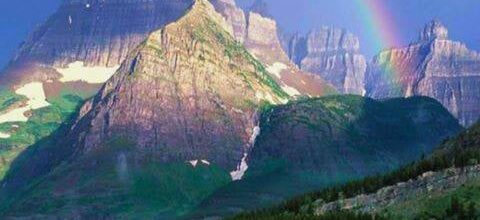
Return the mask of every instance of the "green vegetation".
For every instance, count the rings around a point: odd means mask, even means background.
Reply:
[[[7,88],[0,87],[0,112],[4,111],[12,105],[12,104],[20,102],[26,99],[25,98],[25,97],[15,94],[14,92]]]
[[[344,95],[294,101],[280,106],[262,105],[261,131],[251,152],[248,164],[249,168],[243,180],[229,185],[219,190],[202,204],[194,213],[195,217],[207,216],[213,213],[225,216],[235,214],[235,210],[252,210],[271,206],[305,193],[359,179],[379,173],[384,174],[418,159],[424,154],[430,153],[445,137],[456,135],[461,128],[453,117],[436,101],[425,97],[382,101],[350,95]],[[283,206],[291,213],[300,214],[301,207],[325,195],[334,200],[343,187],[334,187],[333,189],[295,199]],[[377,180],[373,181],[369,179],[363,191],[374,190]],[[415,120],[422,115],[422,121]]]
[[[53,215],[59,217],[66,216],[72,212],[78,212],[82,216],[90,216],[94,218],[102,218],[108,216],[130,219],[167,219],[176,218],[187,213],[202,200],[215,190],[231,181],[228,172],[213,164],[209,165],[200,163],[194,168],[189,162],[163,163],[155,159],[152,152],[140,152],[133,148],[131,142],[118,137],[107,144],[84,155],[74,162],[61,164],[52,172],[45,177],[38,178],[32,183],[27,191],[21,194],[20,198],[14,199],[2,215],[27,216],[36,214]],[[57,148],[60,146],[44,146]]]
[[[456,219],[475,220],[480,218],[480,186],[479,179],[471,180],[471,181],[455,190],[443,193],[432,193],[427,196],[421,196],[408,201],[387,208],[379,213],[389,219]]]
[[[48,101],[51,105],[47,107],[33,111],[31,116],[27,122],[4,123],[0,125],[0,131],[9,131],[13,125],[19,126],[13,132],[11,137],[7,139],[0,139],[0,181],[9,169],[12,162],[15,158],[29,146],[48,136],[57,129],[69,118],[74,114],[80,106],[91,94],[75,92],[65,89],[58,96],[50,98]],[[3,89],[0,97],[5,101],[0,103],[0,105],[5,106],[13,104],[15,100],[21,100],[22,96],[11,95],[15,93]]]
[[[330,202],[343,198],[347,198],[362,194],[372,193],[386,186],[393,185],[399,182],[404,182],[414,178],[428,171],[437,171],[452,167],[463,167],[471,165],[476,165],[480,160],[480,122],[478,124],[467,130],[456,137],[444,142],[432,155],[419,161],[386,175],[380,175],[366,178],[358,181],[354,181],[343,185],[333,187],[320,191],[304,195],[288,201],[277,207],[248,214],[243,214],[244,218],[257,219],[262,216],[275,216],[281,213],[287,213],[293,215],[313,215],[312,211],[315,206],[314,202],[320,199],[326,202]],[[388,208],[380,213],[388,219],[432,219],[429,217],[434,217],[437,219],[476,219],[479,217],[480,185],[475,181],[449,193],[440,195],[433,195]]]
[[[261,220],[319,220],[383,220],[386,218],[376,215],[363,214],[341,211],[343,212],[336,212],[328,213],[321,215],[317,216],[302,214],[284,213],[280,213],[270,214],[261,212],[257,214],[251,215],[253,214],[241,214],[228,220],[254,220],[252,219]]]
[[[195,38],[202,42],[208,43],[207,36],[213,34],[214,36],[209,38],[224,46],[224,51],[225,55],[231,59],[243,59],[247,61],[255,67],[256,72],[252,74],[262,83],[272,89],[272,90],[278,97],[283,98],[288,98],[289,96],[267,72],[264,66],[249,53],[242,44],[234,40],[232,36],[231,36],[217,24],[211,20],[207,20],[206,24],[202,26],[196,27],[193,32]]]

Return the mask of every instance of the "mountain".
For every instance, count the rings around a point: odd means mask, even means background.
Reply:
[[[336,96],[295,101],[287,104],[264,109],[260,122],[260,133],[245,162],[247,169],[244,180],[234,182],[223,187],[203,202],[192,215],[192,218],[201,218],[231,215],[242,211],[259,209],[273,205],[295,196],[318,189],[375,174],[387,172],[420,158],[422,154],[429,154],[444,138],[456,134],[461,128],[451,114],[433,99],[424,97],[403,98],[381,101],[350,95],[352,96]]]
[[[16,55],[2,73],[0,83],[0,142],[0,180],[8,170],[12,161],[24,150],[29,146],[49,135],[58,128],[74,114],[84,101],[94,95],[105,81],[111,77],[128,54],[132,51],[142,42],[151,31],[158,29],[182,16],[191,4],[193,0],[163,0],[141,1],[108,0],[104,1],[66,0],[52,16],[28,37],[19,49]]]
[[[95,0],[66,0],[61,4],[60,8],[25,41],[12,61],[5,73],[7,77],[22,81],[53,79],[50,73],[45,73],[40,70],[35,74],[27,74],[26,70],[39,68],[43,65],[58,67],[65,67],[69,64],[79,61],[83,62],[85,66],[107,66],[112,67],[120,64],[130,51],[137,47],[144,39],[148,33],[179,18],[191,4],[193,0],[179,0],[167,1],[163,0],[143,1],[134,1],[112,0],[105,1]]]
[[[279,104],[290,98],[268,74],[263,66],[240,44],[231,36],[232,31],[223,17],[215,11],[212,5],[206,0],[197,0],[185,16],[162,29],[152,32],[143,43],[128,56],[117,72],[101,89],[95,97],[83,105],[77,118],[58,135],[39,143],[18,158],[2,184],[2,216],[30,217],[39,215],[46,218],[113,218],[117,217],[174,218],[185,213],[215,189],[231,181],[242,177],[244,171],[241,165],[256,138],[258,125],[257,110],[266,103]]]
[[[480,187],[478,183],[480,176],[480,169],[478,165],[480,158],[480,122],[455,137],[445,141],[430,155],[412,164],[385,175],[373,176],[357,181],[308,194],[289,201],[278,207],[261,212],[241,215],[234,219],[290,219],[294,217],[300,219],[318,218],[332,216],[357,215],[365,215],[370,216],[374,219],[477,219],[480,215],[480,206],[478,202],[480,197]]]
[[[160,0],[142,1],[138,0],[124,1],[115,0],[99,1],[87,1],[72,0],[63,2],[57,11],[26,40],[2,76],[0,83],[0,96],[5,98],[0,100],[0,160],[0,180],[8,170],[12,161],[29,146],[49,135],[67,121],[86,100],[94,95],[100,88],[116,71],[127,56],[147,38],[148,34],[181,17],[192,4],[193,0],[176,0],[172,1]],[[334,89],[320,78],[298,70],[290,63],[277,43],[276,28],[275,22],[256,13],[252,16],[246,16],[244,11],[237,7],[233,0],[212,0],[212,4],[225,16],[227,29],[232,29],[236,40],[247,45],[248,51],[253,53],[264,65],[267,72],[290,96],[317,96],[335,93]],[[259,42],[263,35],[270,36],[271,42]],[[281,56],[283,65],[272,65],[278,60],[277,56]],[[37,99],[43,102],[43,105],[30,105]],[[21,93],[27,89],[33,90],[27,94]],[[273,56],[271,61],[269,56]]]
[[[464,44],[448,39],[448,29],[438,21],[431,21],[421,33],[419,41],[404,48],[397,48],[384,51],[377,55],[370,66],[365,80],[367,96],[375,98],[398,97],[407,97],[417,95],[422,95],[432,97],[440,101],[453,115],[459,119],[462,125],[469,126],[476,122],[480,116],[480,106],[478,102],[480,91],[478,84],[480,79],[480,54],[467,48]]]
[[[293,35],[290,39],[286,48],[289,58],[299,66],[302,70],[320,75],[324,79],[335,87],[339,92],[347,94],[356,94],[360,95],[364,94],[364,84],[363,80],[367,66],[366,58],[360,52],[360,45],[358,37],[357,37],[345,30],[331,27],[323,27],[319,29],[313,30],[305,36],[298,34]]]
[[[234,30],[234,35],[237,40],[243,43],[247,50],[266,66],[266,70],[289,95],[294,96],[310,96],[315,97],[332,94],[336,93],[335,89],[327,82],[317,75],[298,69],[295,64],[290,61],[283,49],[279,38],[277,25],[275,20],[260,13],[266,13],[266,4],[262,1],[256,1],[250,11],[244,12],[236,6],[234,1],[220,0],[215,1],[223,4],[215,4],[217,9],[227,20],[232,26]]]

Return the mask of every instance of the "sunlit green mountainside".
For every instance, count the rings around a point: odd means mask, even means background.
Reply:
[[[46,100],[50,105],[40,109],[32,110],[27,113],[32,116],[25,122],[8,122],[0,124],[0,133],[11,133],[12,135],[8,138],[0,139],[0,179],[2,179],[10,167],[10,165],[15,158],[29,146],[46,137],[56,130],[71,117],[73,117],[75,113],[84,101],[95,93],[93,89],[87,89],[81,90],[73,89],[69,86],[65,86],[57,93]],[[12,108],[16,108],[17,106],[12,106],[12,103],[18,103],[23,104],[27,102],[27,98],[21,95],[16,94],[7,88],[0,88],[0,114],[5,113]]]
[[[433,148],[445,138],[456,133],[461,129],[454,118],[435,100],[424,97],[404,98],[381,101],[355,96],[345,95],[295,101],[285,105],[275,106],[264,109],[260,126],[260,134],[248,160],[249,167],[244,180],[227,185],[203,202],[197,209],[194,217],[228,215],[244,210],[256,209],[280,202],[290,197],[340,183],[379,173],[390,171],[432,152]]]
[[[371,207],[365,206],[360,202],[359,210],[369,209],[363,219],[374,219],[478,219],[480,215],[480,191],[478,165],[480,158],[480,123],[478,123],[457,136],[444,142],[430,155],[419,161],[388,174],[372,177],[301,196],[289,201],[278,207],[252,213],[239,215],[233,219],[337,219],[346,216],[355,216],[352,211],[328,212],[322,216],[313,215],[324,202],[339,201],[362,194],[370,194],[376,192],[395,192],[394,188],[388,191],[388,187],[405,185],[401,182],[424,182],[418,186],[431,187],[430,189],[419,193],[410,194],[408,190],[404,191],[399,191],[382,204],[389,204],[380,206],[376,202],[371,202]],[[437,176],[441,179],[436,182],[429,182],[425,179]],[[376,191],[384,187],[383,191]],[[354,202],[351,207],[355,208]],[[357,219],[362,219],[360,215]]]

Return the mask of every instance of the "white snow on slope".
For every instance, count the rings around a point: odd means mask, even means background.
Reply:
[[[255,95],[258,101],[259,100],[265,100],[273,104],[274,104],[278,103],[274,100],[272,95],[268,93],[265,93],[261,91],[256,91]]]
[[[26,106],[14,109],[9,111],[4,114],[0,115],[0,124],[8,122],[28,122],[28,117],[24,114],[31,110],[34,110],[49,106],[50,104],[46,101],[46,97],[43,88],[43,84],[39,82],[33,82],[27,84],[16,90],[16,94],[25,96],[27,99]]]
[[[192,161],[187,161],[194,167],[196,167],[198,163],[198,160],[190,160]]]
[[[279,79],[281,79],[281,73],[282,71],[287,69],[289,67],[286,64],[278,62],[277,62],[272,65],[267,67],[266,71],[267,70],[270,73],[274,75]]]
[[[0,139],[6,139],[10,138],[11,135],[9,134],[0,132]]]
[[[245,153],[242,159],[240,164],[237,166],[237,170],[231,172],[230,174],[233,181],[237,181],[242,179],[245,173],[248,169],[248,165],[246,161],[248,155],[249,154]]]
[[[242,179],[245,173],[248,169],[247,159],[249,154],[245,153],[242,159],[240,164],[237,166],[237,170],[231,172],[230,174],[233,181],[237,181]],[[255,145],[256,139],[260,134],[260,130],[261,131],[259,126],[255,126],[253,130],[252,135],[250,138],[250,146],[252,147]]]
[[[202,164],[208,165],[212,164],[208,161],[203,159],[204,160],[196,160],[186,161],[190,164],[194,167],[196,167],[200,161]]]
[[[84,63],[80,61],[75,61],[77,62],[70,63],[67,68],[56,68],[57,72],[63,75],[60,79],[61,82],[67,82],[82,81],[87,83],[94,84],[104,83],[114,75],[119,66],[111,67],[102,67],[98,66],[96,67],[92,67],[84,66]]]
[[[294,96],[301,95],[301,94],[298,90],[294,88],[284,84],[284,85],[281,86],[281,87],[285,92],[291,96]]]

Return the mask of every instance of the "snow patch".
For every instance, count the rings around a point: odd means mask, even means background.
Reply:
[[[84,63],[80,61],[75,61],[77,62],[70,63],[67,68],[56,68],[57,72],[63,75],[60,79],[61,82],[67,82],[82,81],[87,83],[94,84],[104,83],[114,75],[119,66],[109,67],[102,67],[98,66],[96,67],[92,67],[84,66]]]
[[[201,162],[203,164],[208,165],[212,164],[207,160],[193,160],[189,161],[186,161],[194,167],[195,167],[200,164],[198,163]]]
[[[284,84],[284,85],[281,86],[284,91],[291,96],[294,96],[301,95],[301,94],[298,90],[294,88]]]
[[[255,126],[257,127],[254,127],[252,134],[252,136],[250,138],[250,144],[253,148],[254,143],[255,145],[256,139],[260,134],[260,130],[261,131],[259,126]]]
[[[6,133],[0,132],[0,139],[7,139],[11,137],[11,135]]]
[[[248,164],[247,164],[246,160],[249,154],[245,153],[242,159],[240,164],[237,166],[237,170],[231,172],[230,174],[233,181],[237,181],[242,179],[244,175],[248,168]]]
[[[248,153],[244,153],[244,155],[242,159],[240,164],[238,165],[236,170],[231,172],[230,174],[233,181],[237,181],[242,179],[245,173],[248,169],[247,159],[248,157]],[[255,126],[257,127],[254,127],[252,134],[249,141],[251,143],[249,143],[252,149],[253,148],[255,144],[257,138],[260,134],[261,130],[259,126]]]
[[[25,96],[28,100],[26,106],[14,109],[0,116],[0,124],[8,122],[28,122],[28,117],[24,115],[29,111],[39,109],[51,105],[46,100],[45,93],[43,89],[43,84],[39,82],[31,82],[33,83],[26,84],[20,88],[16,90],[16,94]]]
[[[190,160],[192,161],[187,161],[194,167],[196,167],[198,163],[198,160]]]
[[[281,79],[281,73],[282,71],[287,69],[289,67],[285,64],[280,62],[277,62],[272,65],[267,67],[267,71],[272,74],[276,76],[279,79]]]
[[[365,97],[366,97],[367,93],[368,92],[364,89],[362,89],[362,96]]]
[[[258,100],[266,100],[273,104],[277,103],[276,102],[273,98],[273,96],[271,94],[262,92],[257,90],[255,95]]]

